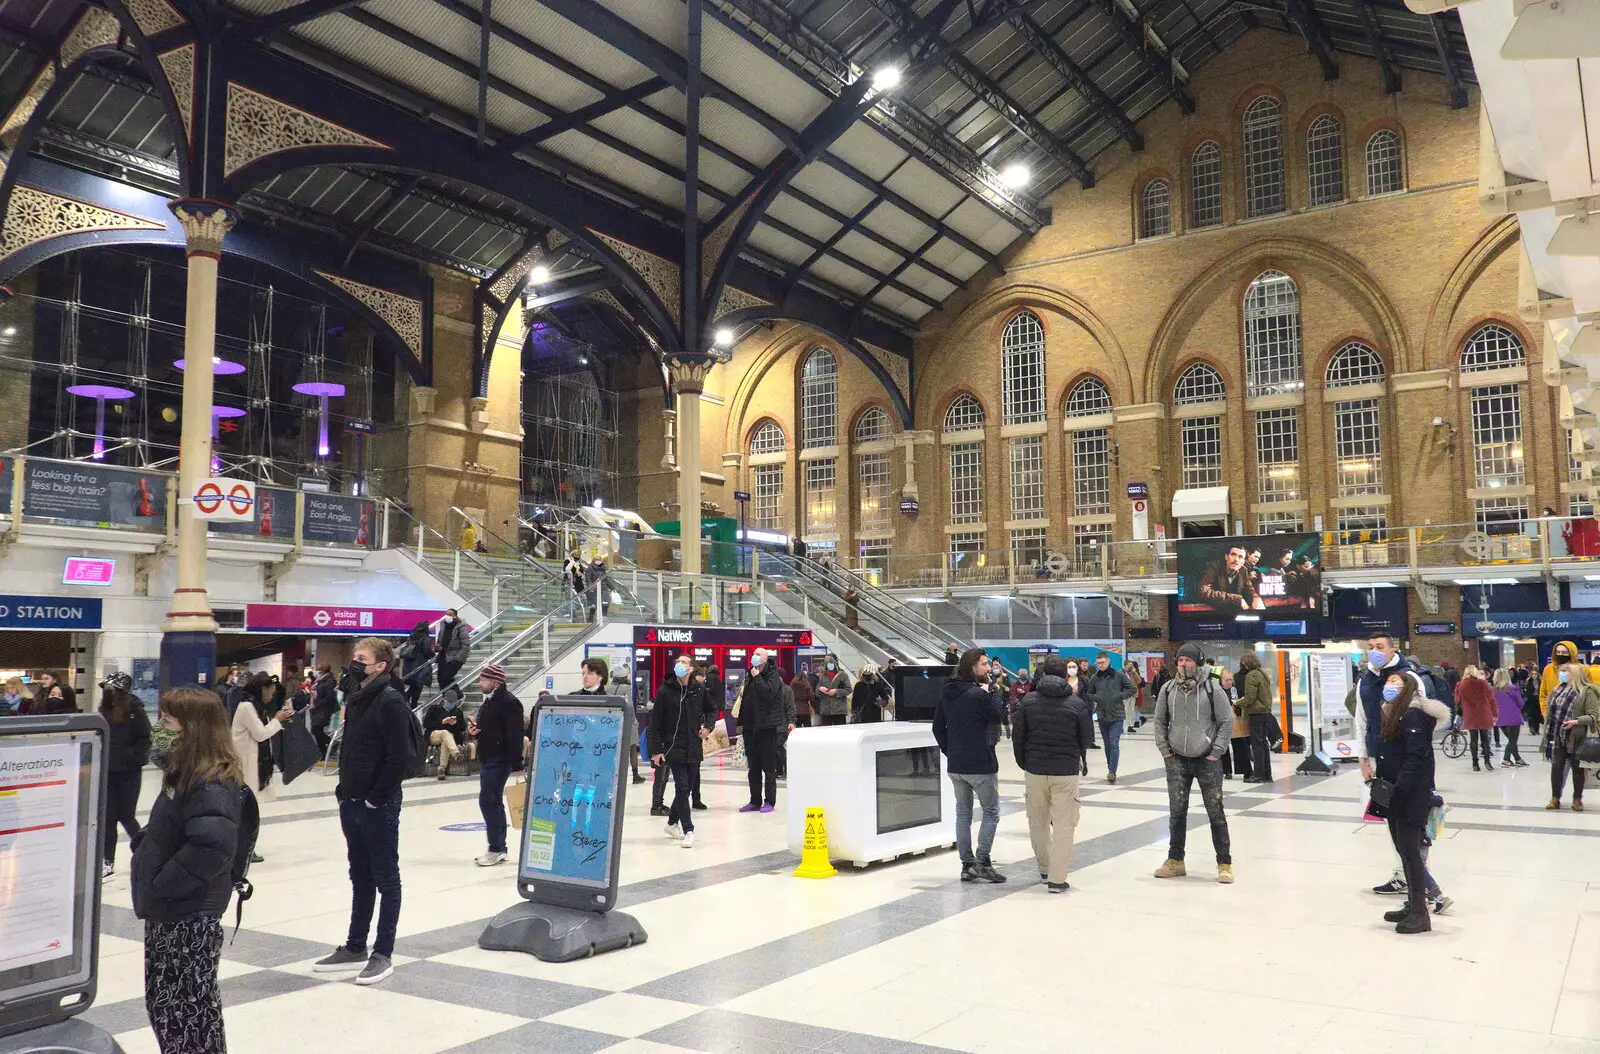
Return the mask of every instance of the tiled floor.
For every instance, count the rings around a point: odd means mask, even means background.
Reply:
[[[1455,808],[1431,864],[1456,906],[1427,936],[1400,938],[1379,917],[1397,903],[1364,891],[1388,876],[1393,857],[1384,827],[1359,822],[1359,781],[1350,767],[1331,779],[1285,777],[1265,788],[1227,784],[1237,885],[1218,886],[1198,793],[1193,800],[1189,879],[1161,882],[1150,875],[1166,854],[1165,785],[1148,734],[1126,737],[1120,784],[1087,779],[1069,895],[1048,897],[1038,883],[1021,810],[1021,775],[1002,757],[1003,817],[994,855],[1012,879],[1006,886],[961,886],[952,854],[942,853],[816,882],[790,878],[781,815],[738,814],[744,774],[708,764],[695,850],[682,851],[647,814],[648,793],[630,796],[620,902],[650,933],[643,946],[566,965],[476,948],[483,921],[516,901],[512,867],[475,868],[482,834],[440,829],[477,819],[475,781],[421,782],[408,786],[401,840],[405,895],[394,977],[373,989],[311,973],[308,964],[343,939],[349,895],[330,779],[308,775],[266,806],[256,890],[237,941],[225,947],[222,969],[230,1050],[236,1054],[289,1054],[366,1048],[386,1054],[589,1054],[888,1052],[1228,1051],[1249,1047],[1278,1052],[1600,1051],[1600,816],[1547,811],[1548,767],[1473,773],[1464,761],[1439,760],[1442,792]],[[99,998],[87,1018],[114,1033],[129,1054],[154,1054],[142,1002],[142,928],[131,912],[124,865],[106,887]]]

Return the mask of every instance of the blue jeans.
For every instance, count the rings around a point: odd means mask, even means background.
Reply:
[[[512,770],[510,764],[502,760],[486,760],[481,763],[479,806],[485,822],[489,852],[507,853],[507,838],[508,822],[504,804],[504,789]]]
[[[1098,723],[1104,742],[1108,775],[1115,775],[1117,771],[1120,757],[1120,742],[1124,729],[1124,719],[1110,720],[1101,719]]]
[[[363,800],[340,802],[341,827],[347,844],[349,874],[353,891],[350,930],[345,946],[353,951],[365,951],[375,904],[381,894],[373,953],[392,957],[401,904],[401,879],[398,861],[398,836],[402,794],[397,790],[391,800],[376,808],[371,808]]]
[[[964,866],[976,863],[989,863],[991,849],[999,822],[998,780],[996,774],[960,774],[948,773],[955,792],[955,817],[958,854]],[[977,850],[974,855],[971,837],[974,794],[982,810]]]

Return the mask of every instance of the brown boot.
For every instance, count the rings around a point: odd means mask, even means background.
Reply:
[[[1572,803],[1572,811],[1579,812],[1584,811],[1584,808],[1582,798],[1575,796]]]

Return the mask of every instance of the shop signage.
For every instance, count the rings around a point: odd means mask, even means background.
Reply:
[[[102,623],[102,599],[96,598],[56,597],[0,594],[0,629],[13,630],[100,630]]]
[[[1600,582],[1582,581],[1573,581],[1568,584],[1569,594],[1569,606],[1573,608],[1590,609],[1600,609]]]
[[[305,497],[305,510],[303,526],[303,538],[308,542],[366,546],[371,543],[372,533],[373,503],[368,500],[335,495],[306,492]]]
[[[249,535],[254,537],[292,542],[294,533],[295,491],[257,486],[255,515],[243,520],[208,522],[207,529],[212,533]]]
[[[1129,639],[1161,639],[1163,635],[1163,629],[1157,625],[1149,627],[1129,627],[1125,629],[1125,637]]]
[[[266,603],[246,604],[245,629],[253,633],[301,633],[324,636],[347,635],[406,635],[418,621],[433,622],[443,614],[443,610],[403,609],[326,605],[322,606]]]
[[[1458,629],[1454,622],[1420,622],[1415,624],[1414,629],[1416,635],[1454,635]]]
[[[344,422],[343,429],[346,433],[365,435],[375,435],[376,429],[374,422],[362,420],[352,420]]]
[[[694,627],[634,626],[634,645],[642,647],[677,646],[762,646],[803,647],[812,645],[812,635],[809,631],[776,629],[740,629],[698,626]]]
[[[1148,485],[1143,482],[1135,482],[1127,484],[1127,496],[1131,500],[1147,499],[1149,495],[1148,490]]]
[[[1462,636],[1470,638],[1492,633],[1504,637],[1576,636],[1590,634],[1600,634],[1600,610],[1493,612],[1488,618],[1476,613],[1462,612]]]
[[[114,559],[97,559],[77,557],[68,557],[65,563],[62,581],[65,585],[108,586],[112,584],[116,565]]]
[[[749,502],[751,499],[751,495],[749,492],[741,491],[735,491],[732,498],[737,502]]]
[[[77,462],[62,462],[28,459],[24,467],[23,515],[104,527],[160,529],[165,526],[167,477],[159,474]],[[15,461],[0,458],[0,511],[10,512]]]

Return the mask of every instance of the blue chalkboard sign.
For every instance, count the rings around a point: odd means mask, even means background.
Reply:
[[[519,858],[519,891],[529,900],[592,911],[606,911],[615,904],[625,795],[628,749],[632,745],[633,723],[625,701],[617,697],[579,696],[548,699],[534,706],[531,767]]]

